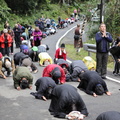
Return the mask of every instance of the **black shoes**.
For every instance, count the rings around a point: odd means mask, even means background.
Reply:
[[[104,76],[102,76],[102,79],[108,79]]]
[[[120,73],[113,71],[113,74],[116,76],[120,76]]]

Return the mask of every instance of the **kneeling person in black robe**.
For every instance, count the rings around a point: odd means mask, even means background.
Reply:
[[[68,114],[72,111],[77,111],[81,112],[81,115],[82,113],[84,117],[88,115],[88,112],[86,106],[81,97],[77,91],[77,89],[71,85],[65,84],[61,84],[63,85],[58,85],[53,89],[51,99],[52,99],[51,102],[49,109],[49,110],[52,116],[53,115],[55,116],[53,117],[64,118],[68,115],[66,114]]]
[[[72,63],[70,65],[70,72],[72,81],[80,81],[80,78],[79,77],[81,73],[87,70],[88,70],[88,69],[82,60],[76,60],[72,61]]]
[[[38,92],[31,92],[32,95],[35,96],[36,99],[42,99],[46,101],[48,99],[50,99],[51,95],[51,93],[53,89],[56,85],[55,81],[51,78],[49,77],[42,77],[38,79],[35,84],[36,88],[36,91]]]
[[[56,64],[57,64],[62,67],[65,73],[66,79],[66,81],[70,81],[71,80],[71,76],[69,70],[69,64],[66,60],[62,59],[58,59],[56,62]]]
[[[96,119],[97,120],[120,120],[120,112],[114,111],[109,111],[105,112],[99,115]]]
[[[81,81],[80,82],[78,86],[78,88],[82,89],[84,91],[88,94],[93,95],[95,97],[97,97],[97,95],[103,95],[103,93],[107,93],[105,94],[110,95],[112,94],[108,91],[107,86],[105,82],[106,81],[103,81],[101,77],[98,73],[94,71],[88,71],[90,70],[83,72],[80,76]]]

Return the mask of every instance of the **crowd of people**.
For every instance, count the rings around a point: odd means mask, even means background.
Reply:
[[[45,67],[40,78],[35,82],[36,92],[29,93],[37,99],[41,99],[47,101],[47,99],[52,99],[49,108],[49,112],[55,117],[61,118],[65,118],[71,120],[81,120],[88,116],[88,111],[84,101],[80,95],[77,91],[78,88],[86,93],[95,97],[99,95],[103,95],[104,93],[109,96],[111,95],[107,87],[106,82],[102,79],[106,79],[107,69],[106,71],[107,66],[107,62],[109,47],[109,43],[113,41],[110,33],[106,32],[106,28],[105,24],[100,24],[100,31],[96,35],[96,43],[97,47],[96,59],[97,57],[96,64],[96,71],[92,69],[89,70],[85,63],[81,60],[73,60],[71,64],[66,61],[67,57],[67,53],[65,47],[66,47],[64,43],[61,44],[59,48],[55,52],[54,59],[48,54],[49,46],[41,42],[44,37],[50,34],[55,34],[58,28],[62,28],[67,27],[68,24],[75,22],[76,18],[72,16],[71,18],[64,20],[59,17],[57,25],[54,19],[46,18],[46,19],[42,16],[43,17],[35,21],[35,27],[34,31],[32,27],[27,25],[23,26],[17,23],[12,30],[7,21],[5,24],[4,29],[1,33],[0,38],[0,75],[5,79],[9,76],[13,75],[14,88],[18,90],[24,89],[28,88],[32,90],[33,80],[33,76],[32,72],[37,74],[38,70],[38,67],[42,66]],[[77,29],[75,29],[75,36],[76,34],[74,46],[75,48],[79,40],[80,30],[80,25],[77,25]],[[114,73],[118,74],[119,70],[118,66],[120,63],[120,57],[117,50],[116,56],[118,55],[115,60],[116,62]],[[71,85],[65,83],[70,81],[77,82],[79,83],[76,88]],[[115,43],[116,47],[120,47],[120,36]],[[14,45],[18,49],[21,51],[14,53]],[[102,115],[95,120],[103,120]],[[38,61],[40,66],[37,66],[33,63]],[[78,13],[74,10],[75,17]],[[13,56],[13,60],[10,56],[10,52]],[[26,33],[26,29],[28,29],[28,36]],[[116,113],[120,117],[120,113]],[[108,120],[106,116],[105,120]],[[113,119],[108,119],[111,120]]]

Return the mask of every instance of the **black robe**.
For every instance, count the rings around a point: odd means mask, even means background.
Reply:
[[[38,79],[35,84],[36,88],[36,91],[38,91],[34,93],[30,93],[35,96],[36,99],[42,99],[42,96],[45,96],[48,100],[50,97],[50,90],[52,90],[56,85],[56,84],[52,78],[48,77],[42,77]]]
[[[92,94],[96,91],[94,91],[97,84],[101,84],[103,86],[104,90],[104,92],[107,92],[108,91],[107,86],[105,82],[106,81],[103,81],[101,77],[98,73],[94,71],[89,71],[89,70],[85,72],[80,75],[81,82],[80,83],[78,86],[78,88],[82,88],[87,94],[94,95]]]
[[[25,54],[21,52],[18,52],[14,54],[14,61],[15,65],[19,65],[20,64],[20,60],[22,56],[25,56]]]
[[[69,64],[66,60],[62,59],[58,59],[56,62],[56,64],[60,65],[62,68],[62,65],[65,65],[67,69],[69,66]]]
[[[96,119],[97,120],[120,120],[120,112],[114,111],[109,111],[105,112],[99,115]]]
[[[29,56],[32,60],[33,62],[37,62],[38,60],[38,52],[37,51],[33,51],[32,48],[29,52]]]
[[[62,59],[58,59],[56,62],[56,64],[57,64],[63,68],[65,65],[66,69],[65,73],[66,77],[66,81],[68,81],[66,82],[71,81],[71,75],[69,71],[69,64],[66,60]]]
[[[25,53],[19,52],[17,52],[14,56],[14,62],[16,66],[19,65],[20,66],[28,66],[24,64],[24,65],[23,64],[23,60],[25,59],[29,59],[28,63],[31,63],[30,68],[31,66],[32,71],[38,70],[37,69],[37,68],[35,64],[34,64],[29,56],[24,54]]]
[[[70,73],[72,77],[73,82],[74,81],[77,81],[79,77],[79,76],[81,73],[81,71],[85,71],[88,70],[88,69],[82,60],[77,60],[73,61],[70,65]]]
[[[86,106],[81,97],[77,91],[77,89],[71,85],[67,84],[61,84],[63,85],[58,85],[53,89],[51,99],[52,99],[50,105],[49,110],[52,116],[53,115],[55,116],[53,117],[64,118],[65,118],[65,116],[71,112],[71,111],[76,110],[87,116],[88,114],[88,112]],[[73,104],[75,105],[76,109],[73,109]]]

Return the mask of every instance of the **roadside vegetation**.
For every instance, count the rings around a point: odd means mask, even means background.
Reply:
[[[6,20],[11,24],[9,25],[13,27],[13,26],[16,22],[29,24],[33,24],[35,19],[37,19],[41,17],[41,16],[53,18],[56,20],[57,20],[58,16],[60,16],[64,19],[68,17],[72,13],[75,8],[77,9],[80,8],[82,14],[86,15],[88,21],[91,27],[92,26],[95,24],[99,24],[99,21],[98,23],[94,22],[96,23],[91,22],[91,14],[90,10],[97,8],[97,4],[101,4],[99,0],[28,0],[1,0],[0,5],[0,30],[4,29],[3,28],[3,24],[4,24]],[[105,0],[105,22],[107,25],[107,30],[112,34],[115,39],[116,37],[116,36],[120,35],[120,31],[119,26],[120,28],[120,21],[119,23],[120,17],[120,13],[119,15],[120,8],[120,4],[119,0]],[[98,30],[96,29],[91,29],[90,27],[90,33],[89,35],[90,39],[93,38],[93,33]],[[99,15],[99,11],[98,9],[98,13]]]
[[[1,0],[0,9],[0,30],[3,30],[3,28],[5,21],[8,21],[11,27],[13,28],[14,24],[18,22],[22,24],[32,24],[30,25],[34,26],[34,21],[39,18],[43,16],[46,18],[49,17],[49,18],[53,18],[57,21],[58,16],[61,16],[62,19],[68,18],[76,7],[76,9],[80,8],[82,14],[86,15],[88,24],[88,33],[87,31],[88,41],[86,42],[94,44],[95,42],[94,36],[97,31],[98,31],[99,22],[100,21],[96,22],[91,21],[91,13],[90,11],[95,8],[97,8],[97,4],[100,4],[100,0],[28,0]],[[109,31],[112,35],[114,40],[118,36],[120,36],[120,21],[119,23],[120,17],[120,13],[119,15],[120,8],[120,4],[119,0],[105,0],[105,22],[107,26],[107,31]],[[76,51],[71,44],[69,44],[65,46],[67,46],[68,56],[72,59],[83,59],[83,57],[88,55],[88,52],[87,52],[82,49],[80,53],[76,54]],[[110,56],[108,65],[111,69],[113,65],[113,60]],[[93,52],[92,55],[93,59],[95,59],[95,55]],[[96,11],[99,17],[99,11],[100,10]]]
[[[81,48],[80,52],[76,53],[76,48],[75,50],[72,44],[66,44],[66,49],[68,57],[73,60],[81,60],[86,56],[88,56],[88,52],[86,51],[82,48]],[[114,61],[111,55],[109,55],[108,60],[108,65],[107,65],[109,70],[112,71],[114,67]],[[90,52],[90,56],[96,61],[96,53],[94,53]]]

